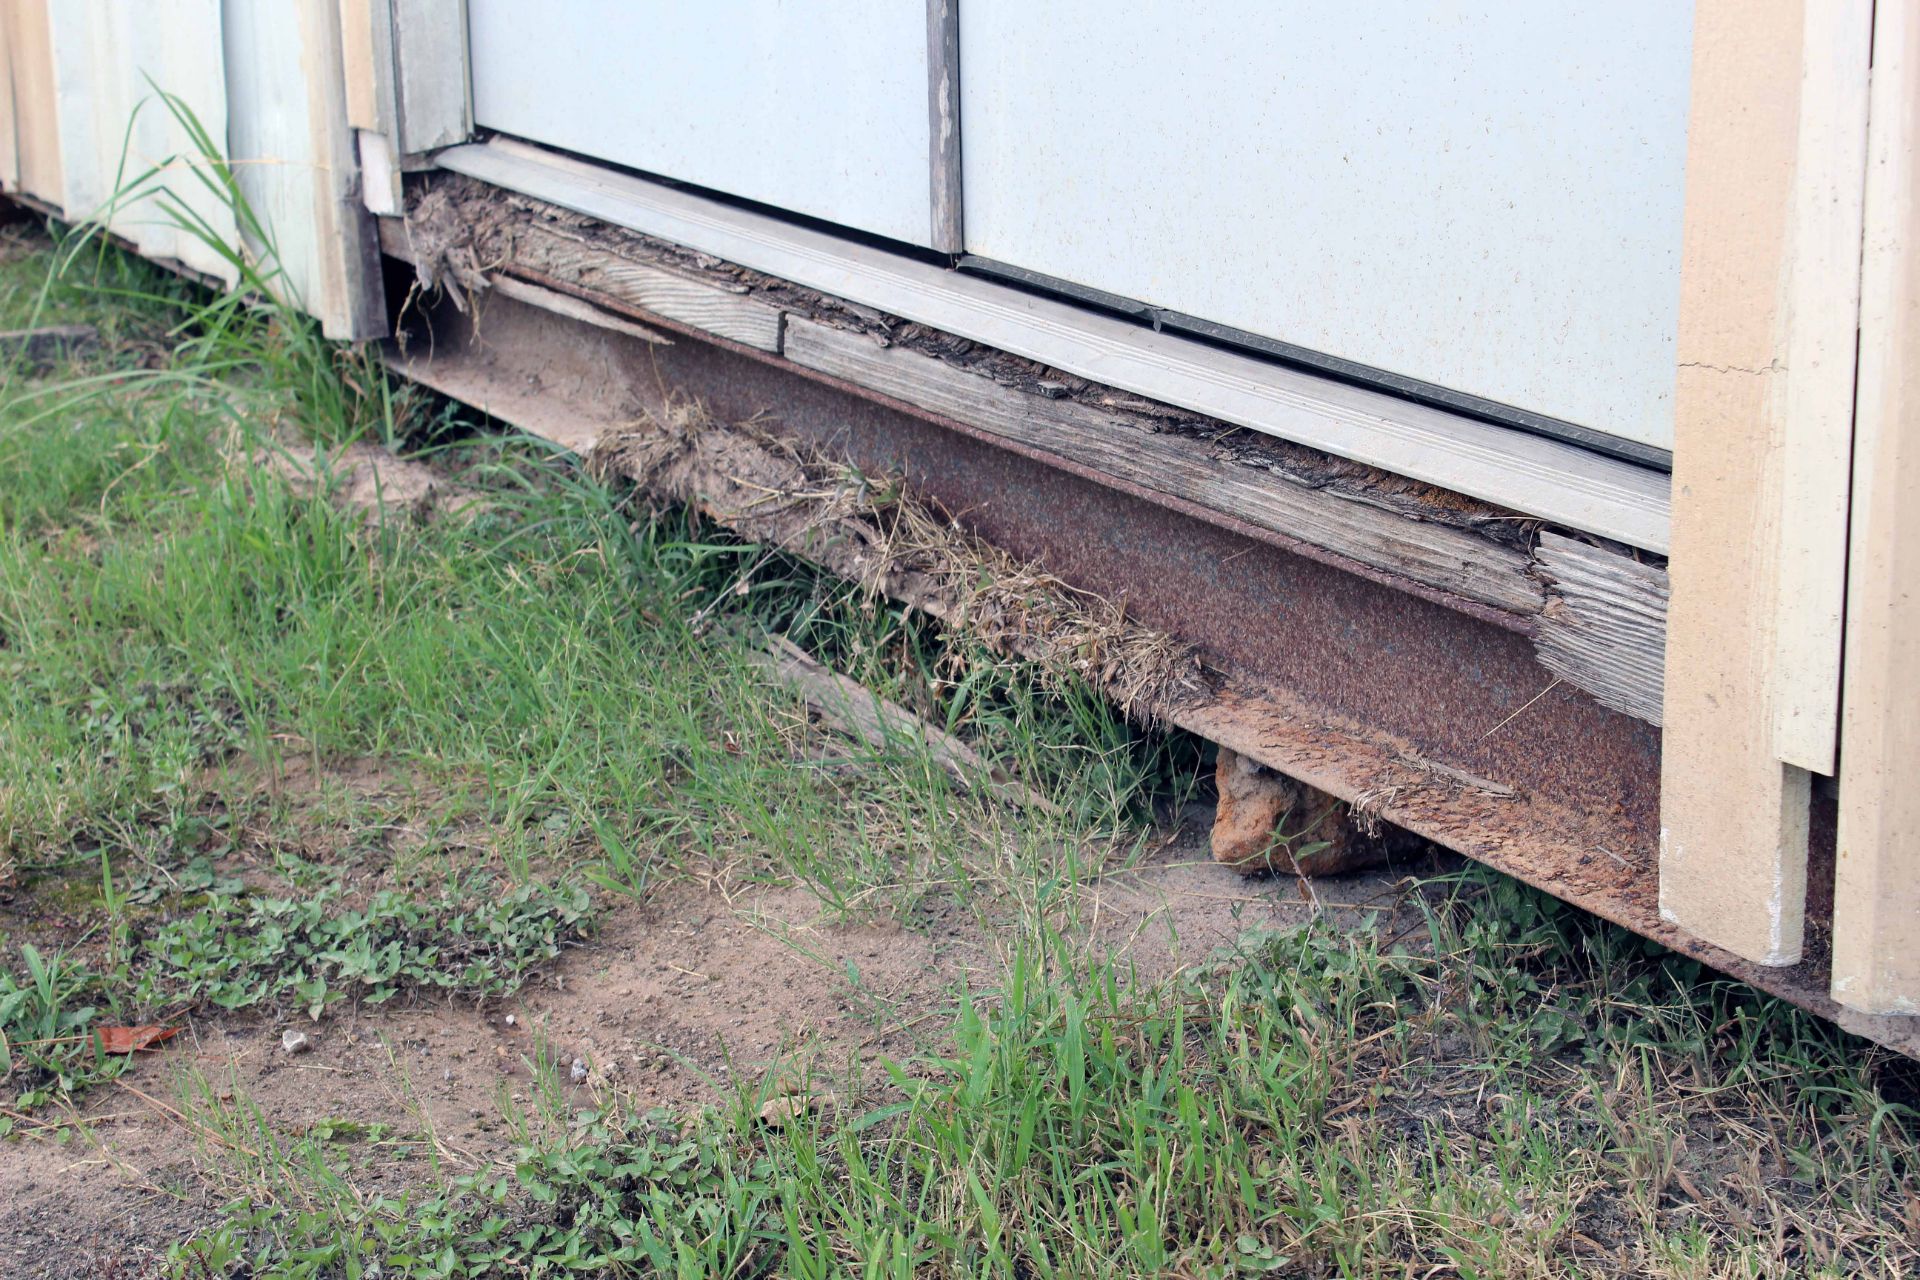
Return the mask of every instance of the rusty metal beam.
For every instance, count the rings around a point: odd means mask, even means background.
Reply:
[[[719,420],[757,420],[866,471],[894,474],[976,534],[1082,588],[1125,603],[1128,615],[1194,645],[1226,679],[1216,695],[1178,713],[1178,724],[1905,1053],[1920,1053],[1912,1020],[1855,1016],[1826,997],[1827,938],[1816,928],[1805,961],[1787,968],[1758,967],[1660,921],[1655,900],[1660,731],[1571,689],[1540,665],[1526,636],[1482,616],[1436,603],[1116,482],[1062,468],[1058,461],[798,368],[774,354],[722,341],[656,315],[642,319],[677,336],[668,348],[493,294],[477,319],[444,306],[428,313],[396,368],[509,424],[580,451],[680,394],[699,397]]]

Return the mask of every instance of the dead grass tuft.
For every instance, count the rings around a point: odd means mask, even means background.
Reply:
[[[1166,634],[1128,620],[1120,604],[1074,587],[965,532],[958,524],[909,493],[898,478],[877,478],[825,459],[753,423],[719,423],[697,402],[676,398],[663,416],[600,438],[588,461],[598,477],[619,476],[660,498],[692,506],[742,535],[809,559],[855,582],[865,591],[904,600],[997,652],[1081,676],[1105,688],[1130,718],[1159,722],[1208,692],[1207,676],[1194,650]]]

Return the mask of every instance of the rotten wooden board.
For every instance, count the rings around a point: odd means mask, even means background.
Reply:
[[[626,257],[575,232],[536,223],[512,227],[490,277],[504,293],[527,288],[512,272],[575,289],[586,299],[627,306],[721,336],[760,336],[759,348],[781,331],[781,354],[798,365],[960,423],[1024,449],[1054,455],[1074,468],[1275,534],[1308,554],[1322,552],[1348,568],[1447,600],[1481,606],[1536,623],[1543,663],[1611,708],[1658,723],[1665,572],[1621,554],[1576,544],[1551,610],[1539,565],[1520,549],[1331,487],[1305,483],[1183,433],[1163,433],[1157,420],[1005,385],[979,370],[948,363],[922,349],[884,344],[869,333],[841,329],[780,310],[717,284]],[[418,255],[403,224],[386,223],[382,233],[390,252],[410,260]],[[545,289],[524,299],[557,312],[589,304]]]
[[[1211,456],[1196,440],[1153,434],[1136,421],[1076,402],[1033,396],[904,347],[881,347],[873,338],[790,316],[784,354],[795,363],[1016,442],[1335,553],[1372,568],[1513,613],[1530,615],[1542,608],[1543,594],[1522,553],[1456,529],[1414,521],[1328,490],[1309,488]]]
[[[1612,814],[1590,808],[1564,809],[1559,802],[1413,753],[1399,739],[1367,735],[1365,726],[1319,720],[1313,708],[1266,682],[1242,686],[1230,679],[1224,687],[1171,710],[1173,723],[1537,886],[1729,974],[1780,995],[1856,1033],[1920,1057],[1920,1030],[1911,1018],[1862,1016],[1827,1000],[1825,971],[1807,963],[1792,969],[1758,967],[1660,919],[1639,861],[1617,874],[1610,870],[1619,859]],[[633,429],[633,412],[601,387],[541,385],[545,357],[538,342],[519,340],[489,350],[474,338],[472,318],[450,316],[451,327],[431,349],[392,355],[394,369],[572,452],[591,450],[599,436]],[[864,578],[862,543],[844,538],[774,537],[750,522],[735,526],[751,540],[778,546],[844,577]],[[891,575],[882,588],[902,604],[945,620],[951,616],[927,590],[924,574]],[[660,486],[658,474],[622,471],[663,500],[685,501],[685,492]],[[744,488],[718,509],[752,508],[756,494]]]
[[[493,278],[492,287],[505,296],[540,307],[548,311],[629,336],[654,346],[672,345],[672,340],[663,334],[595,306],[589,302],[509,276],[501,275]]]
[[[1668,583],[1666,570],[1549,531],[1542,533],[1534,562],[1548,589],[1535,637],[1535,649],[1544,666],[1608,706],[1657,725],[1661,722]]]
[[[782,312],[753,298],[652,265],[593,248],[559,231],[533,225],[515,236],[513,267],[535,271],[553,281],[599,293],[639,309],[763,351],[778,353],[782,350]]]
[[[40,370],[97,350],[100,343],[99,331],[90,324],[64,324],[21,330],[0,331],[0,371],[11,365],[32,370]]]
[[[562,207],[1036,360],[1070,373],[1644,549],[1664,553],[1667,541],[1668,478],[1663,474],[1558,442],[1495,426],[1150,329],[731,206],[508,140],[448,149],[437,158],[443,167]]]

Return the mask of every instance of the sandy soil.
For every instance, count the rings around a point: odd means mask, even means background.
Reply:
[[[614,911],[596,934],[507,1002],[335,1011],[317,1025],[242,1017],[194,1017],[174,1041],[89,1097],[78,1118],[46,1115],[51,1126],[0,1146],[0,1273],[26,1278],[145,1275],[159,1251],[211,1221],[231,1191],[203,1149],[214,1143],[181,1099],[182,1084],[198,1072],[219,1097],[249,1098],[283,1134],[342,1120],[391,1125],[395,1134],[430,1138],[445,1165],[468,1170],[506,1155],[513,1139],[501,1113],[528,1099],[532,1060],[544,1051],[568,1076],[576,1058],[588,1069],[567,1103],[586,1107],[609,1085],[643,1107],[724,1102],[770,1078],[845,1082],[878,1058],[901,1058],[938,1043],[957,987],[998,973],[998,938],[959,908],[910,931],[893,922],[826,924],[816,899],[802,890],[683,879],[661,889],[647,904]],[[1085,890],[1086,941],[1127,955],[1150,977],[1198,960],[1254,928],[1303,921],[1315,907],[1297,879],[1246,880],[1209,862],[1205,842],[1211,809],[1196,808],[1163,833],[1157,849],[1138,869],[1110,876]],[[1388,871],[1314,882],[1320,908],[1348,917],[1395,904],[1396,876]],[[369,1151],[364,1184],[394,1190],[428,1169],[423,1143]],[[295,1025],[311,1036],[311,1049],[292,1056],[282,1048],[282,1031]]]

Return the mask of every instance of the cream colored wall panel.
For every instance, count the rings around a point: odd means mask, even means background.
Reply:
[[[12,160],[0,173],[0,182],[50,204],[60,206],[65,196],[60,158],[51,43],[47,0],[0,0],[0,42],[10,94],[9,106],[11,125],[7,144]]]
[[[1851,521],[1833,939],[1832,996],[1843,1005],[1868,1013],[1920,1015],[1920,763],[1920,492],[1920,16],[1912,5],[1884,1],[1875,8],[1874,57]]]
[[[9,13],[13,5],[12,0],[4,0],[5,8],[0,10],[0,192],[16,191],[18,187],[18,160],[17,127],[13,102],[14,95],[12,64],[15,59]]]
[[[1663,918],[1746,959],[1771,966],[1797,963],[1805,946],[1811,776],[1782,752],[1780,709],[1787,690],[1816,674],[1810,658],[1825,628],[1811,625],[1801,645],[1783,644],[1782,626],[1808,626],[1828,604],[1824,590],[1789,598],[1795,548],[1820,549],[1815,564],[1833,579],[1846,572],[1840,549],[1820,525],[1835,514],[1820,484],[1796,488],[1788,479],[1808,451],[1826,448],[1844,458],[1851,440],[1844,400],[1853,345],[1846,341],[1853,255],[1827,246],[1858,224],[1861,140],[1846,131],[1867,128],[1852,91],[1866,71],[1862,6],[1825,0],[1699,0],[1696,29],[1679,354],[1662,757],[1660,907]],[[1836,74],[1832,64],[1852,58],[1853,76]]]

